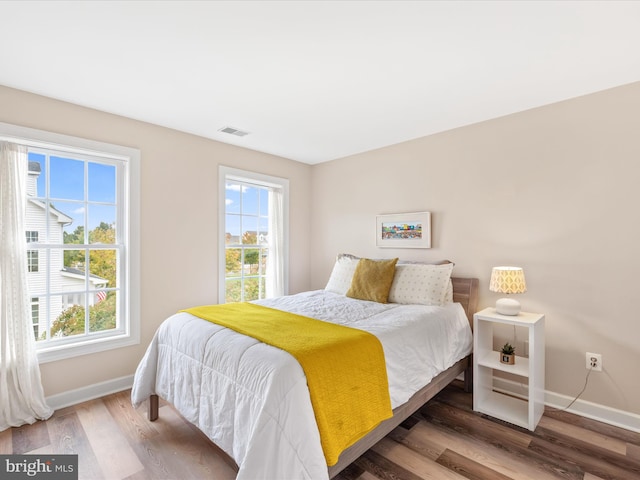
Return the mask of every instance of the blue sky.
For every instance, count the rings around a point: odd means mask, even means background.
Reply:
[[[87,226],[90,231],[102,222],[110,224],[115,222],[116,166],[92,162],[88,162],[51,155],[49,159],[49,177],[50,181],[49,194],[54,207],[74,219],[73,224],[65,227],[65,231],[72,232],[79,226],[85,224],[85,212],[87,216]],[[44,154],[29,152],[29,161],[40,163],[41,172],[37,182],[37,197],[45,197],[47,172],[46,158]],[[85,204],[85,165],[88,170],[88,198]]]
[[[265,188],[260,188],[234,183],[226,183],[226,211],[227,215],[225,220],[226,232],[239,237],[242,231],[257,231],[266,232],[268,228],[268,190]],[[242,213],[242,226],[239,214]]]

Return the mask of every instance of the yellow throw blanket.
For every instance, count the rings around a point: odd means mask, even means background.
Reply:
[[[392,416],[383,347],[375,336],[367,332],[250,303],[231,303],[229,304],[194,307],[184,311],[286,351],[296,358],[304,370],[327,464],[331,466],[337,463],[340,453],[368,433],[382,421]]]

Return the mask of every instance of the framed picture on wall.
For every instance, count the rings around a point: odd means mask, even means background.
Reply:
[[[411,213],[376,215],[376,246],[380,247],[401,248],[431,248],[431,212],[417,212]]]

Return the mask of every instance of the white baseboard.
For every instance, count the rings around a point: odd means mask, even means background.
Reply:
[[[587,401],[578,399],[565,411],[578,415],[628,430],[635,432],[640,433],[640,415],[616,409]],[[523,398],[526,396],[527,386],[504,378],[494,377],[494,389],[514,396]],[[545,405],[557,409],[565,409],[574,398],[554,392],[545,391]]]
[[[46,401],[51,408],[56,410],[73,405],[131,388],[133,384],[134,375],[130,375],[121,377],[90,385],[58,394],[53,395],[46,397]]]

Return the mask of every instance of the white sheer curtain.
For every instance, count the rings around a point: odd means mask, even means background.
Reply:
[[[40,377],[40,372],[35,349],[35,345],[27,286],[27,261],[25,232],[26,182],[28,164],[26,147],[0,141],[0,431],[50,417],[53,411],[46,403]]]
[[[266,270],[267,275],[266,282],[266,297],[270,298],[284,295],[284,238],[283,240],[284,230],[283,226],[284,220],[284,205],[283,194],[281,190],[272,188],[269,192],[269,247]]]

